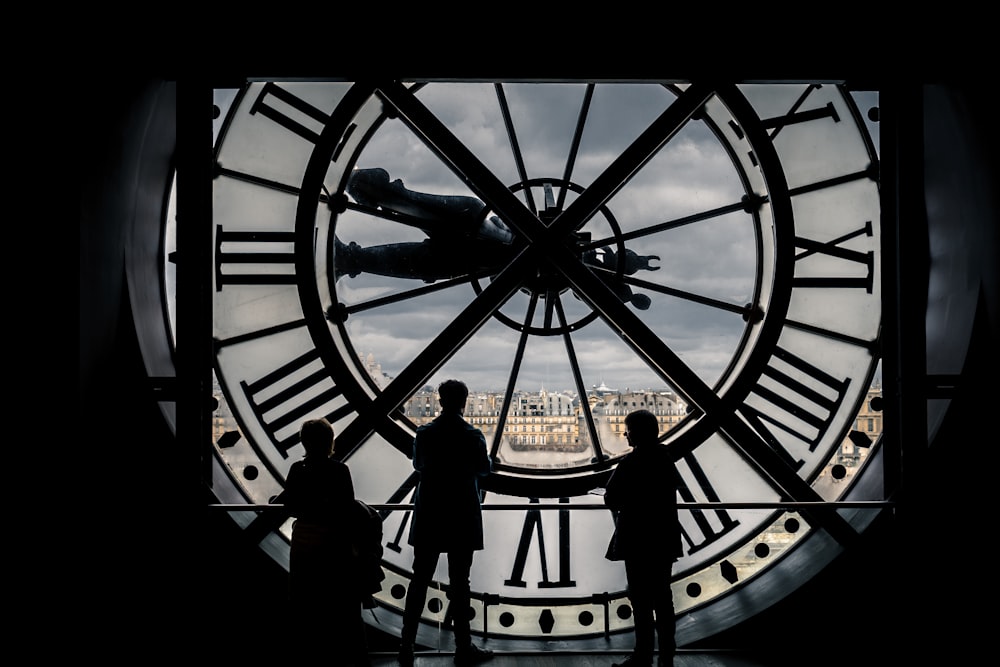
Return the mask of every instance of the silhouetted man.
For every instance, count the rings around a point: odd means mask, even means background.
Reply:
[[[465,421],[463,414],[468,396],[467,385],[457,380],[446,380],[438,388],[441,413],[434,421],[418,428],[413,445],[413,466],[419,474],[408,540],[414,550],[413,577],[406,596],[399,662],[405,667],[413,665],[413,647],[428,585],[442,553],[447,554],[449,579],[448,595],[455,636],[455,663],[460,666],[476,664],[490,659],[493,654],[472,644],[468,611],[470,606],[470,574],[474,551],[484,548],[484,538],[479,480],[493,470],[482,431]]]
[[[679,479],[674,461],[667,448],[658,442],[659,426],[656,416],[647,410],[637,410],[625,417],[626,435],[633,449],[618,464],[607,484],[604,497],[606,504],[614,513],[615,527],[607,553],[608,560],[624,561],[627,581],[627,593],[633,609],[635,634],[635,644],[632,654],[621,664],[614,663],[613,667],[651,667],[655,644],[654,629],[659,641],[659,665],[670,665],[676,648],[674,639],[675,623],[670,581],[673,562],[683,554],[676,496]]]

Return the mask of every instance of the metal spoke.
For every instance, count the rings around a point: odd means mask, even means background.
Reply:
[[[587,86],[575,130],[569,155],[563,177],[563,185],[560,189],[557,205],[557,210],[561,210],[564,206],[568,188],[566,186],[571,180],[573,171],[578,153],[580,143],[588,115],[590,106],[593,96],[595,85],[591,82]]]
[[[524,182],[528,180],[523,158],[511,116],[509,107],[502,83],[496,83],[495,88],[508,137],[519,178]],[[525,203],[533,213],[538,213],[530,188],[524,188]]]
[[[705,84],[694,84],[685,91],[626,148],[613,162],[552,224],[553,235],[558,238],[583,227],[613,195],[621,189],[639,169],[643,167],[686,123],[714,93],[714,88]]]
[[[707,220],[740,211],[751,212],[767,202],[766,198],[760,197],[749,203],[745,198],[742,202],[730,204],[707,211],[697,213],[624,233],[612,238],[605,238],[594,240],[582,246],[582,250],[597,248],[614,243],[619,240],[623,242],[641,238],[662,232],[682,227],[693,223]]]
[[[587,392],[579,365],[570,333],[566,327],[566,318],[560,302],[557,307],[561,327],[564,329],[563,338],[577,391],[579,396],[583,397],[587,396]],[[600,443],[595,421],[588,401],[582,399],[579,406],[584,415],[590,437],[591,446],[595,457],[598,461],[604,461],[606,457]]]
[[[494,442],[491,448],[491,457],[496,459],[500,448],[516,384],[528,339],[531,324],[537,304],[538,298],[536,294],[532,294],[526,312],[522,329],[509,376],[500,415],[498,419]]]

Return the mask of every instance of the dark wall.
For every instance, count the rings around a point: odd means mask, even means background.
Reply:
[[[79,414],[76,421],[86,430],[87,451],[74,471],[76,496],[88,503],[74,522],[73,596],[101,611],[77,621],[101,656],[135,659],[135,646],[141,646],[143,662],[151,655],[178,660],[217,656],[229,662],[244,658],[258,665],[266,659],[280,660],[287,650],[288,629],[284,607],[287,573],[261,550],[244,542],[239,530],[224,512],[203,509],[215,500],[206,489],[191,489],[191,457],[181,450],[159,404],[165,387],[149,380],[139,340],[151,306],[131,296],[126,283],[126,244],[134,242],[138,226],[159,223],[166,179],[173,162],[175,83],[166,79],[122,79],[109,86],[93,82],[90,95],[101,103],[87,107],[81,120],[81,151],[92,158],[92,168],[80,173]]]

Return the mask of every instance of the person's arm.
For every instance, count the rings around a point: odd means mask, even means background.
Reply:
[[[477,430],[478,443],[477,446],[479,452],[480,452],[477,463],[476,474],[481,477],[488,476],[493,470],[493,466],[492,461],[489,456],[486,440],[482,432]]]
[[[626,503],[626,495],[629,485],[629,463],[627,455],[618,465],[608,480],[603,496],[605,504],[614,512],[620,511]]]
[[[341,497],[352,502],[355,498],[355,492],[353,484],[353,478],[351,474],[350,469],[346,464],[342,464],[341,467],[343,472],[342,473],[341,485],[344,490]]]
[[[293,464],[289,471],[284,487],[280,494],[274,499],[273,503],[284,505],[285,514],[290,516],[295,515],[299,508],[299,500],[300,494],[299,490],[300,480],[300,466],[297,464]]]
[[[412,466],[418,473],[421,472],[424,466],[423,447],[422,439],[423,431],[418,429],[413,440],[412,453]]]

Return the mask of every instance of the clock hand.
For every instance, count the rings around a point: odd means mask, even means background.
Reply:
[[[424,242],[402,242],[363,247],[353,241],[346,244],[335,238],[335,276],[337,280],[346,275],[352,278],[364,273],[419,280],[429,282],[466,276],[494,275],[511,260],[514,250],[510,247],[476,241],[469,242],[467,247],[451,242],[428,240]]]
[[[638,310],[647,310],[651,304],[651,300],[648,296],[641,294],[635,294],[629,285],[622,281],[618,276],[618,270],[627,275],[632,275],[640,270],[658,270],[660,267],[650,265],[650,260],[659,260],[659,256],[653,255],[642,256],[629,249],[625,249],[624,253],[616,253],[611,248],[605,247],[602,255],[593,250],[585,252],[583,256],[584,263],[598,270],[598,274],[605,282],[619,297],[625,303],[631,302]]]
[[[348,180],[347,191],[357,202],[363,205],[403,214],[427,224],[421,226],[431,239],[439,235],[451,238],[471,238],[510,245],[513,239],[513,233],[497,216],[488,216],[487,204],[471,196],[429,194],[406,189],[401,179],[391,181],[388,172],[383,168],[355,169]]]
[[[487,206],[475,197],[421,193],[407,189],[399,178],[390,182],[390,175],[384,168],[355,169],[348,181],[346,190],[360,204],[389,213],[405,216],[429,235],[427,243],[397,243],[363,247],[353,242],[345,244],[336,238],[336,278],[369,273],[395,277],[419,279],[429,282],[471,274],[495,273],[510,260],[513,235],[509,228],[495,216],[486,217]],[[590,249],[584,253],[584,262],[613,273],[622,272],[631,276],[639,270],[658,270],[649,263],[660,258],[654,255],[643,256],[627,248],[622,254],[605,247],[602,254]],[[651,303],[648,296],[634,294],[631,288],[612,276],[603,277],[624,302],[631,302],[637,309],[646,310]],[[546,184],[546,202],[551,200],[551,186]]]

